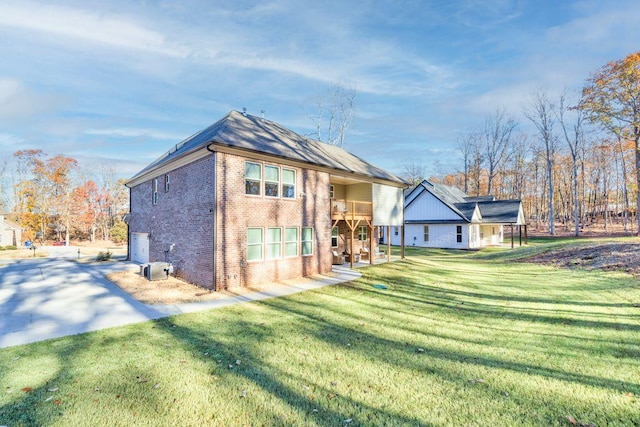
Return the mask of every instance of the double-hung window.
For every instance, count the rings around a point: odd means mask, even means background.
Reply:
[[[282,171],[282,198],[295,198],[295,191],[296,175],[295,170],[283,168]]]
[[[298,255],[298,227],[287,227],[285,230],[285,257],[294,257]]]
[[[429,240],[429,227],[428,225],[424,225],[423,228],[423,234],[424,242],[428,242]]]
[[[258,261],[263,259],[263,228],[247,228],[247,261]]]
[[[462,243],[462,226],[456,226],[456,239],[457,243]]]
[[[358,240],[361,241],[365,241],[367,240],[368,230],[367,231],[368,227],[366,226],[360,226],[358,230]]]
[[[301,252],[302,256],[313,255],[313,228],[309,227],[302,227],[301,246]]]
[[[260,195],[261,191],[262,171],[261,164],[257,163],[249,162],[245,162],[245,194],[250,195]]]
[[[338,247],[339,232],[339,228],[337,227],[335,227],[332,229],[331,246],[334,248]]]
[[[265,196],[270,197],[279,197],[280,173],[280,169],[276,166],[265,165]]]
[[[267,259],[278,259],[282,257],[282,229],[278,227],[279,228],[268,228],[267,231],[266,247]]]
[[[170,185],[170,179],[169,175],[166,175],[164,176],[165,180],[165,187],[164,191],[167,192],[169,191]]]

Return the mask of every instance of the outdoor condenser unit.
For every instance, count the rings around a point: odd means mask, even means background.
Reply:
[[[144,274],[147,279],[151,281],[160,280],[166,280],[169,274],[172,270],[171,264],[166,262],[153,262],[145,265],[144,268]]]

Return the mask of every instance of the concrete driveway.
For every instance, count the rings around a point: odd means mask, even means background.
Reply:
[[[336,275],[296,286],[275,286],[266,291],[227,297],[210,301],[176,305],[156,306],[147,305],[137,301],[105,278],[106,273],[130,269],[139,270],[139,265],[126,262],[95,264],[83,264],[70,260],[77,257],[77,248],[46,248],[51,257],[44,259],[0,260],[0,348],[146,321],[172,315],[199,311],[241,303],[288,295],[294,293],[352,280],[360,276],[358,272],[342,268],[335,269]]]

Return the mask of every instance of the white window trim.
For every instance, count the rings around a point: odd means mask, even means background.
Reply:
[[[152,203],[153,205],[157,205],[158,199],[158,178],[154,178],[152,184]]]
[[[264,196],[270,198],[274,199],[276,198],[280,198],[281,194],[281,168],[278,166],[268,164],[264,164],[264,179],[263,177],[264,185]],[[278,176],[278,180],[276,181],[267,180],[267,168],[273,168],[277,170]],[[267,183],[271,184],[275,184],[277,189],[278,194],[275,196],[268,195],[266,189]]]
[[[269,227],[266,229],[265,244],[265,258],[268,260],[275,260],[283,258],[282,254],[283,250],[283,244],[282,227]],[[280,232],[280,240],[277,242],[273,242],[269,241],[270,230],[278,229]],[[274,257],[270,257],[270,246],[279,244],[280,250],[278,255]]]
[[[263,181],[264,181],[263,177],[264,175],[263,166],[261,163],[250,161],[245,161],[245,171],[244,175],[245,191],[245,196],[256,197],[261,197],[263,193]],[[260,170],[260,177],[258,180],[251,178],[247,178],[246,170],[247,164],[251,164],[259,166]],[[246,190],[246,181],[258,182],[259,194],[248,194]]]
[[[361,241],[367,241],[369,233],[368,232],[368,226],[359,226],[358,231],[358,240]],[[362,240],[363,233],[363,229],[365,238],[363,239]]]
[[[298,227],[285,227],[284,246],[284,257],[287,258],[294,258],[299,256],[300,250],[300,228]],[[295,241],[291,241],[287,240],[287,230],[289,230],[290,229],[295,229],[296,231],[296,237]],[[296,252],[295,255],[287,255],[287,245],[292,243],[295,243]]]
[[[260,262],[264,261],[265,257],[265,252],[264,247],[265,237],[264,228],[260,227],[247,227],[247,247],[246,252],[247,262],[251,263],[256,262]],[[261,232],[261,243],[257,244],[250,244],[248,240],[248,234],[250,229],[254,229],[262,231]],[[257,259],[249,260],[248,251],[249,253],[249,246],[258,246],[259,244],[261,251],[261,255],[260,259]]]
[[[300,255],[304,257],[309,256],[313,256],[314,254],[314,231],[313,227],[301,227],[300,242],[301,246]],[[303,244],[307,242],[311,242],[311,253],[307,254],[304,254],[302,250]],[[303,236],[305,228],[306,229],[310,229],[311,231],[311,240],[303,240]]]
[[[168,174],[167,174],[163,177],[165,177],[165,192],[169,192],[170,184],[170,178]]]
[[[280,181],[281,179],[280,188],[280,197],[285,200],[296,200],[297,177],[297,173],[296,169],[282,167],[280,172]],[[289,184],[284,183],[283,178],[284,172],[285,170],[293,172],[293,197],[286,197],[285,195],[284,186]]]

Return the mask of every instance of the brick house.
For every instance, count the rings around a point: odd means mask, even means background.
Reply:
[[[356,254],[362,250],[366,255],[377,253],[380,225],[401,226],[403,214],[403,189],[407,184],[394,175],[372,165],[340,148],[322,143],[297,134],[270,120],[233,111],[219,121],[179,143],[128,181],[130,192],[130,212],[127,216],[129,231],[129,259],[142,263],[160,261],[171,262],[178,277],[202,287],[214,290],[277,281],[331,271],[334,252]]]

